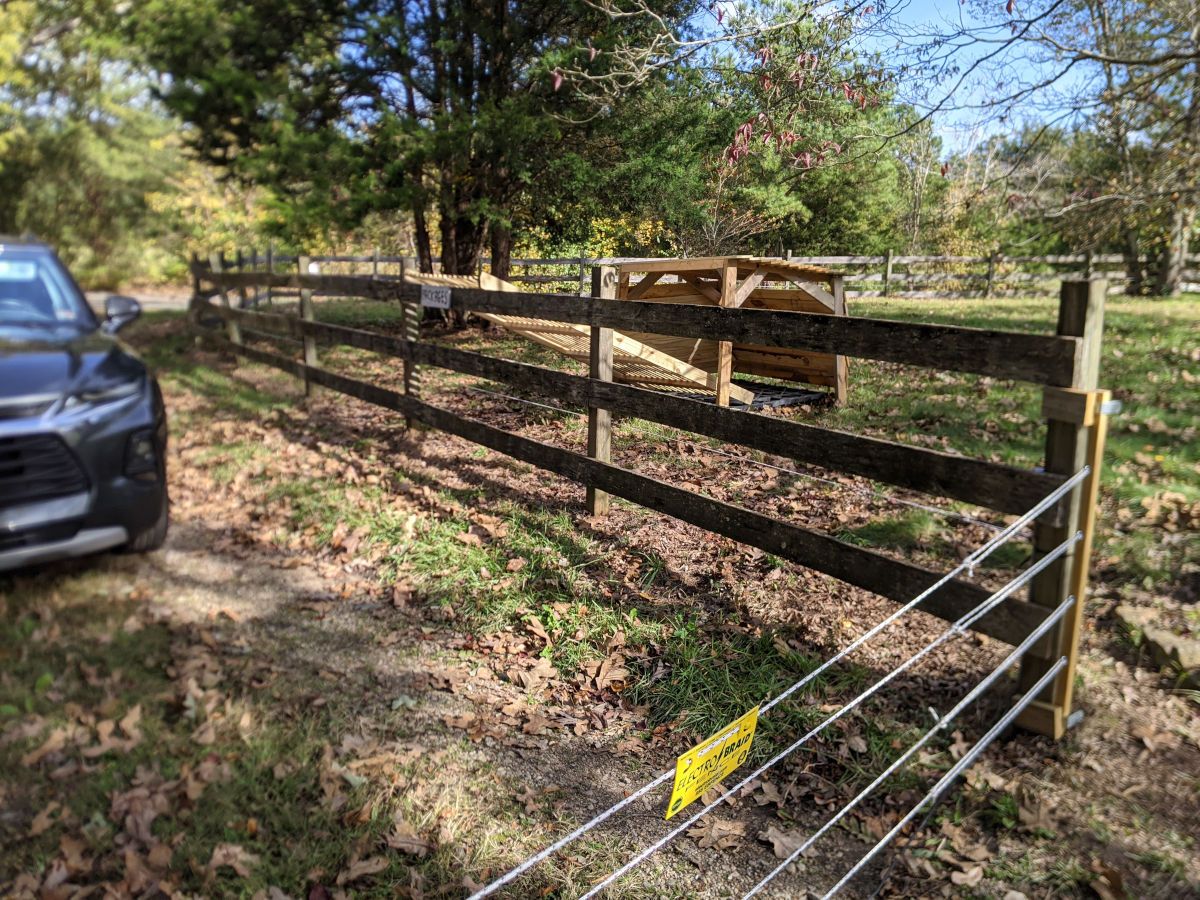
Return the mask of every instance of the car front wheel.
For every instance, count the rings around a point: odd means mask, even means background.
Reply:
[[[159,549],[165,541],[169,524],[169,504],[168,493],[165,487],[162,492],[161,508],[159,515],[153,525],[132,537],[126,546],[127,551],[142,553]]]

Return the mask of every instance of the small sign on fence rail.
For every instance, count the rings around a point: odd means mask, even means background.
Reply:
[[[429,285],[422,285],[420,291],[420,305],[425,308],[440,309],[449,309],[451,305],[451,289],[445,286]]]
[[[757,724],[759,710],[758,705],[738,719],[678,758],[673,789],[665,817],[669,819],[701,796],[742,764],[748,757]]]

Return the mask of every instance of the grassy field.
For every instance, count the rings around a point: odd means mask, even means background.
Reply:
[[[34,895],[72,885],[105,886],[117,895],[154,891],[233,896],[457,896],[595,810],[592,794],[643,782],[683,747],[801,676],[884,610],[767,556],[707,543],[621,502],[610,525],[587,523],[575,499],[528,468],[432,435],[417,444],[392,423],[326,396],[298,410],[296,386],[284,376],[199,353],[174,316],[150,316],[131,335],[160,372],[171,408],[176,533],[166,554],[62,564],[41,575],[0,576],[0,730],[0,892]],[[1097,599],[1169,608],[1185,630],[1195,620],[1200,482],[1195,395],[1200,302],[1110,300],[1102,382],[1127,404],[1113,426],[1104,484],[1104,529],[1096,557]],[[1196,888],[1195,834],[1144,795],[1125,802],[1086,796],[1062,823],[1029,822],[1026,795],[1013,771],[1043,773],[1054,756],[1066,797],[1095,775],[1067,750],[1023,739],[985,766],[999,777],[962,790],[934,823],[932,841],[907,852],[925,868],[912,895],[950,887],[945,835],[964,833],[990,847],[976,896],[1085,894],[1099,879],[1094,847],[1120,844],[1126,885],[1143,897],[1174,897]],[[828,425],[1030,466],[1041,462],[1037,393],[1019,386],[875,364],[855,364],[846,408],[802,413]],[[946,567],[973,532],[953,529],[941,516],[717,462],[680,464],[717,445],[644,423],[621,422],[616,455],[660,477],[690,479],[770,507],[788,503],[842,537]],[[882,704],[821,740],[770,789],[795,792],[776,812],[780,827],[810,828],[807,817],[855,791],[916,735],[919,710],[962,685],[934,670],[911,684],[908,700]],[[920,301],[858,301],[853,313],[1046,332],[1056,316],[1053,301]],[[906,652],[904,643],[833,671],[798,703],[763,721],[758,756],[823,717],[822,705],[845,700]],[[636,821],[543,868],[510,896],[575,896],[649,837]],[[955,756],[947,738],[833,837],[849,853]],[[459,406],[569,446],[583,440],[579,417],[463,394]],[[1169,700],[1146,746],[1190,748],[1181,776],[1200,789],[1181,699],[1148,682],[1123,701],[1144,710]],[[689,896],[696,874],[688,860],[672,856],[624,883],[618,896]],[[1116,637],[1092,642],[1091,702],[1123,717],[1120,689],[1106,686],[1113,665],[1138,664]],[[548,364],[553,358],[505,336],[467,333],[454,341]],[[393,308],[352,304],[323,307],[323,319],[388,326]],[[331,365],[395,378],[395,366],[343,351],[326,355]],[[732,848],[715,871],[754,872],[764,851]],[[936,662],[966,679],[991,657],[974,647],[975,659],[950,656]],[[1111,760],[1115,794],[1140,776],[1120,769],[1112,743],[1086,752]],[[581,757],[628,780],[608,785],[577,771]],[[1024,563],[1021,547],[995,564],[998,578]],[[784,615],[797,597],[811,603],[811,622]],[[429,392],[449,395],[456,382],[429,377]],[[1111,631],[1092,607],[1099,636]]]

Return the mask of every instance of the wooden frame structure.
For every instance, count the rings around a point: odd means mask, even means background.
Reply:
[[[619,265],[617,296],[621,300],[774,310],[838,316],[847,316],[843,276],[828,269],[797,264],[783,259],[747,256],[730,256],[683,259],[658,259],[624,262]],[[711,386],[715,387],[717,405],[727,406],[739,387],[731,382],[734,372],[817,385],[832,388],[836,404],[844,404],[848,393],[848,372],[846,356],[793,348],[659,334],[636,333],[630,337],[708,372]]]
[[[526,316],[583,326],[589,330],[590,373],[586,377],[423,342],[410,326],[401,337],[317,322],[313,316],[253,312],[231,304],[229,292],[258,287],[399,302],[410,312],[417,311],[421,288],[398,279],[227,271],[216,258],[211,265],[192,264],[197,290],[189,315],[195,329],[218,346],[322,386],[398,412],[409,420],[442,430],[585,484],[591,513],[604,514],[610,493],[903,603],[940,580],[942,574],[734,505],[709,498],[613,464],[610,455],[612,415],[635,416],[754,449],[1011,514],[1024,513],[1088,464],[1092,475],[1038,518],[1034,553],[1044,554],[1076,530],[1084,539],[1034,580],[1029,600],[1010,598],[973,624],[972,629],[1016,646],[1070,596],[1077,598],[1072,611],[1023,662],[1022,685],[1032,684],[1063,655],[1069,661],[1040,699],[1018,721],[1034,731],[1060,738],[1069,721],[1107,414],[1105,392],[1096,389],[1105,289],[1103,282],[1071,282],[1063,286],[1057,335],[1039,335],[743,307],[629,302],[615,298],[619,277],[612,267],[596,267],[591,298],[453,287],[450,308],[498,316]],[[1048,423],[1046,470],[1028,470],[718,406],[613,381],[614,330],[778,347],[812,347],[815,351],[1032,382],[1044,386],[1043,415]],[[589,408],[587,455],[518,436],[421,400],[417,370],[426,364],[489,379]],[[357,347],[404,361],[404,391],[395,391],[318,368],[315,347],[321,343]],[[982,604],[991,592],[967,580],[953,578],[922,603],[921,610],[951,621]],[[303,360],[248,345],[247,336],[265,335],[304,346]]]

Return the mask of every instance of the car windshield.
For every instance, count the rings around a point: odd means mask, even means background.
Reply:
[[[88,330],[97,327],[96,319],[73,283],[52,253],[8,252],[0,245],[0,327],[15,326]]]

